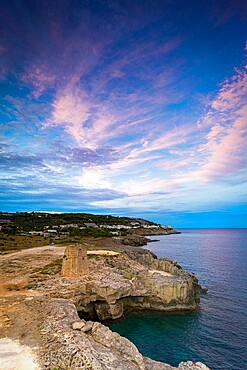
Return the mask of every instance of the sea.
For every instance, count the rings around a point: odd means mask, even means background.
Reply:
[[[180,229],[181,234],[149,237],[160,241],[149,243],[147,248],[153,252],[159,257],[167,257],[178,262],[184,269],[195,273],[203,287],[208,288],[208,293],[201,295],[201,301],[197,311],[191,312],[166,313],[156,312],[136,312],[122,319],[109,323],[110,328],[131,340],[143,355],[158,361],[164,362],[176,366],[182,361],[187,361],[193,358],[204,363],[213,370],[247,370],[247,229]]]

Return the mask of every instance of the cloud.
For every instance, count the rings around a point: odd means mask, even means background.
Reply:
[[[227,175],[236,173],[240,170],[246,168],[247,162],[246,148],[247,136],[247,103],[246,99],[247,93],[247,70],[245,66],[242,70],[236,70],[235,74],[231,79],[227,79],[223,84],[216,97],[212,102],[209,110],[205,117],[204,116],[201,124],[210,125],[211,127],[206,137],[207,142],[199,148],[206,158],[205,162],[200,169],[200,174],[205,180],[222,179]]]
[[[1,166],[4,171],[12,171],[10,170],[16,171],[16,169],[20,168],[24,169],[25,168],[30,168],[33,166],[38,166],[40,167],[43,160],[42,157],[38,157],[34,155],[22,155],[14,153],[2,154],[1,152],[0,159],[0,168]]]
[[[92,190],[99,189],[113,189],[113,185],[109,179],[106,177],[108,177],[107,170],[101,166],[90,166],[90,167],[83,170],[81,175],[79,176],[78,181],[81,186],[86,189],[94,189]]]
[[[57,97],[52,105],[53,111],[51,116],[44,125],[44,128],[48,128],[54,126],[62,127],[80,147],[88,148],[95,150],[105,145],[111,136],[114,137],[119,133],[117,127],[113,128],[119,122],[113,110],[111,113],[107,102],[98,104],[82,91],[78,91],[75,88]]]
[[[75,92],[66,92],[60,96],[56,98],[53,104],[53,111],[51,120],[45,125],[60,125],[64,127],[68,133],[72,136],[75,141],[81,145],[94,145],[87,138],[86,131],[87,131],[84,127],[89,116],[89,105],[83,97],[79,93]]]
[[[55,76],[50,73],[48,71],[46,66],[42,65],[36,65],[31,65],[21,76],[22,81],[26,84],[32,86],[32,94],[37,100],[40,96],[46,89],[54,87],[55,80]]]
[[[45,171],[57,173],[60,168],[61,173],[64,171],[72,170],[76,173],[80,173],[83,167],[86,168],[94,166],[100,166],[110,164],[116,161],[118,157],[116,152],[111,149],[105,149],[91,150],[87,148],[74,148],[66,147],[60,144],[55,147],[50,148],[50,150],[43,153],[29,154],[24,151],[22,153],[17,146],[9,145],[0,142],[0,166],[5,174],[11,171],[15,172],[17,174],[21,171],[27,171],[31,173],[35,168],[41,173]]]
[[[43,210],[53,211],[55,206],[58,211],[88,211],[86,210],[97,211],[96,207],[89,205],[92,199],[92,192],[75,185],[62,184],[64,185],[44,183],[41,189],[39,181],[40,179],[26,176],[21,179],[23,185],[17,184],[10,187],[8,183],[1,185],[0,200],[3,206],[1,210],[16,210],[16,205],[19,210],[31,211],[36,210],[45,211]],[[118,198],[123,195],[115,190],[103,189],[94,190],[94,199],[97,201]]]
[[[140,129],[146,131],[149,127],[143,128],[141,122],[148,122],[166,103],[176,100],[174,92],[169,95],[168,85],[174,81],[173,69],[168,64],[166,68],[158,67],[158,58],[166,58],[180,46],[182,37],[167,37],[161,42],[152,29],[144,31],[151,38],[148,42],[132,35],[153,21],[161,18],[169,2],[163,2],[163,6],[154,3],[151,10],[148,2],[131,3],[132,13],[126,12],[126,8],[121,4],[106,3],[104,8],[92,15],[90,6],[81,7],[78,3],[71,7],[68,1],[64,1],[58,8],[54,3],[46,5],[42,3],[21,9],[15,4],[7,5],[1,16],[3,24],[8,24],[9,32],[5,37],[8,53],[8,69],[7,73],[11,72],[22,86],[29,89],[26,101],[21,107],[19,101],[12,99],[12,107],[7,110],[21,122],[32,122],[29,129],[35,122],[44,129],[42,133],[46,134],[51,128],[58,129],[58,136],[64,131],[82,148],[96,149],[110,146],[119,148],[128,140],[132,140],[139,135]],[[48,98],[46,102],[48,112],[31,116],[30,105],[37,109],[39,104],[31,103],[32,98],[39,102],[46,92]],[[20,18],[19,22],[8,22],[14,15]],[[133,41],[125,43],[124,38],[131,36]],[[10,35],[22,34],[21,38],[15,39]],[[34,17],[35,22],[29,22],[29,17]],[[21,68],[18,67],[18,60],[22,60]],[[123,48],[119,48],[119,43],[124,43]],[[106,13],[102,22],[102,11]],[[150,9],[146,14],[143,9]],[[135,19],[132,14],[139,14]],[[125,78],[129,73],[130,79]]]
[[[95,67],[100,68],[108,57],[108,51],[115,51],[115,46],[125,38],[146,26],[155,20],[161,19],[170,1],[150,5],[148,1],[138,1],[134,4],[130,1],[112,3],[107,0],[103,6],[94,6],[86,2],[73,2],[66,0],[62,2],[56,0],[52,2],[40,2],[33,4],[25,3],[20,6],[16,0],[0,5],[1,41],[0,49],[4,55],[0,63],[2,74],[6,77],[11,74],[29,86],[33,95],[37,98],[48,89],[74,85],[82,78],[91,73]],[[173,46],[168,42],[165,49],[170,50]],[[127,10],[130,5],[131,11]],[[20,66],[20,59],[23,64]]]

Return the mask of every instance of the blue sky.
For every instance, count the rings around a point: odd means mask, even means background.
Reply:
[[[1,211],[44,211],[105,213],[143,217],[177,227],[247,227],[247,172],[246,168],[247,98],[247,2],[243,0],[152,0],[48,1],[0,0],[0,69],[1,129],[0,143],[1,193]]]

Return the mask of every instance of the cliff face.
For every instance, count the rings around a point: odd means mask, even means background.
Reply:
[[[32,328],[32,333],[28,332],[23,326],[21,334],[26,332],[25,341],[31,341],[28,336],[32,335],[32,342],[35,333],[40,342],[38,344],[39,350],[37,351],[37,343],[33,343],[36,349],[32,352],[36,354],[37,370],[51,370],[55,369],[66,370],[145,370],[177,370],[177,368],[164,363],[154,361],[141,355],[135,345],[127,339],[112,331],[107,327],[98,322],[85,321],[79,319],[75,306],[69,300],[55,299],[44,297],[34,297],[31,299],[17,303],[20,313],[18,321],[20,331],[20,322],[25,322],[27,316],[35,319]],[[195,366],[189,361],[179,365],[178,369],[183,370],[194,370]],[[198,362],[196,368],[198,370],[209,370],[206,366]],[[15,330],[12,331],[14,336]]]
[[[112,318],[113,319],[121,317],[123,313],[126,309],[149,309],[165,311],[171,310],[190,309],[195,309],[197,300],[197,285],[193,277],[181,270],[177,269],[171,262],[166,261],[162,264],[159,260],[159,270],[157,269],[155,261],[151,266],[146,267],[137,262],[132,261],[125,256],[119,256],[109,259],[113,266],[113,270],[99,280],[94,281],[89,289],[94,294],[89,297],[85,296],[80,298],[79,302],[74,301],[78,309],[85,312],[90,307],[89,315],[92,314],[92,305],[97,316],[101,320]]]
[[[64,254],[64,248],[50,247],[41,247],[0,257],[0,338],[8,338],[28,347],[36,358],[35,370],[51,370],[55,369],[68,370],[173,370],[178,369],[169,365],[151,360],[142,356],[133,343],[98,322],[80,320],[77,311],[79,310],[91,317],[97,317],[101,319],[120,317],[126,308],[140,309],[150,308],[162,310],[195,308],[198,286],[194,276],[183,271],[175,262],[165,259],[155,259],[151,252],[134,248],[115,255],[96,255],[88,257],[88,266],[90,273],[79,277],[63,277],[57,272],[58,260]],[[179,364],[178,370],[192,370],[196,367],[190,362]],[[196,369],[209,370],[204,364],[197,363]],[[22,369],[14,363],[12,369],[17,370]],[[13,350],[10,346],[8,354],[12,355]]]
[[[195,277],[179,268],[176,263],[167,259],[154,259],[152,255],[148,253],[137,253],[130,258],[125,252],[121,254],[110,256],[93,256],[89,261],[89,268],[90,274],[82,278],[72,279],[63,279],[58,277],[36,285],[37,291],[44,291],[52,297],[59,297],[70,298],[75,303],[77,310],[84,314],[90,318],[96,318],[102,320],[120,318],[126,309],[149,309],[165,311],[172,310],[188,310],[195,309],[198,298],[198,292],[200,288]]]

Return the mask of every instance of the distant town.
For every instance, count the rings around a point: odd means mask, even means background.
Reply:
[[[126,235],[126,232],[137,229],[154,230],[162,229],[168,233],[172,230],[175,230],[170,226],[163,226],[159,224],[139,218],[119,217],[108,215],[97,215],[82,213],[70,213],[56,214],[35,212],[27,213],[29,212],[6,213],[0,212],[0,231],[7,234],[18,235],[37,235],[47,237],[55,237],[60,239],[78,234],[85,235],[107,236],[120,235]]]

